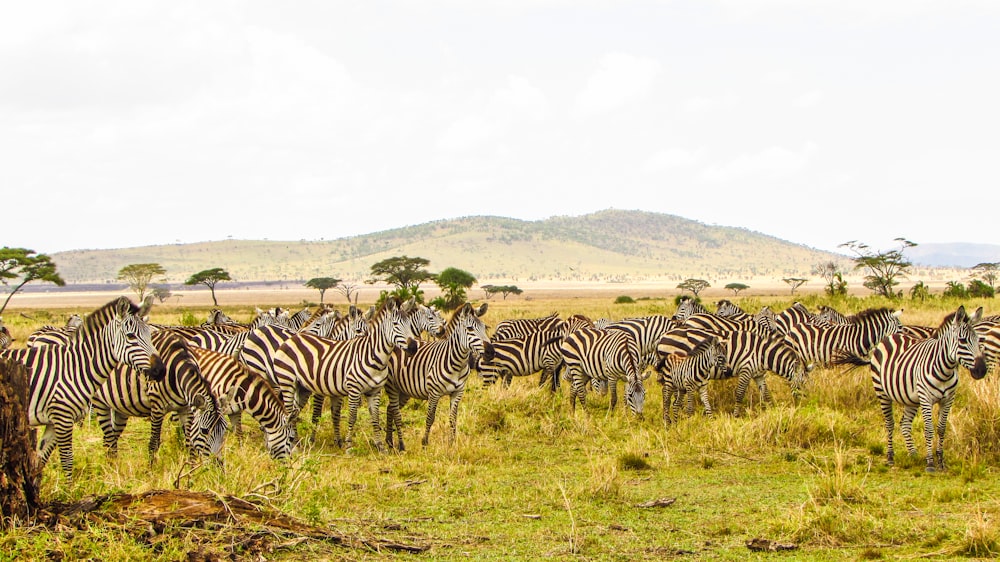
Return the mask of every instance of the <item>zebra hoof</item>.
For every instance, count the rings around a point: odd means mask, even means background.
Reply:
[[[938,471],[937,467],[932,465],[928,465],[925,469],[925,471],[929,473],[933,473]]]

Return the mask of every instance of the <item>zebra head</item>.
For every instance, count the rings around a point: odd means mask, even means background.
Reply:
[[[412,333],[418,337],[425,331],[433,338],[442,338],[446,333],[446,323],[439,310],[435,307],[429,307],[418,303],[410,316],[410,324]]]
[[[221,449],[229,424],[228,420],[224,413],[228,408],[238,387],[233,386],[226,395],[218,399],[211,395],[198,394],[193,397],[190,405],[192,410],[188,420],[189,427],[187,428],[191,441],[190,445],[193,452],[203,456],[213,456],[218,454]]]
[[[495,350],[487,334],[487,328],[481,317],[487,312],[488,304],[484,303],[476,309],[469,303],[465,303],[454,312],[446,330],[450,337],[458,339],[461,346],[470,350],[472,355],[480,358],[487,363],[492,362],[495,357]]]
[[[631,412],[641,419],[643,416],[643,411],[646,392],[643,382],[650,377],[650,372],[645,371],[641,374],[631,374],[626,377],[625,386],[625,394],[626,402]]]
[[[397,297],[388,297],[370,321],[370,327],[387,336],[392,342],[393,346],[402,349],[409,356],[415,353],[417,345],[410,328],[410,322],[408,318],[414,309],[415,303],[414,299],[404,302]]]
[[[682,322],[692,315],[698,313],[708,313],[709,311],[702,305],[694,299],[685,296],[680,299],[676,310],[672,318],[678,322]]]
[[[946,317],[938,331],[938,337],[948,341],[949,355],[953,352],[959,363],[967,368],[974,379],[978,380],[984,378],[988,371],[985,355],[974,325],[980,321],[983,311],[982,307],[978,308],[972,317],[968,317],[963,304],[956,312]]]
[[[290,456],[292,447],[296,440],[295,432],[289,421],[289,417],[287,414],[283,415],[279,430],[265,433],[265,440],[270,456],[275,459],[285,459]]]
[[[105,332],[110,339],[112,353],[117,361],[125,363],[143,373],[152,380],[162,379],[165,373],[165,366],[151,340],[151,331],[149,326],[138,314],[140,309],[125,297],[120,297],[111,304],[114,314],[106,326]],[[87,326],[99,324],[103,309],[89,316],[81,331],[89,331]]]

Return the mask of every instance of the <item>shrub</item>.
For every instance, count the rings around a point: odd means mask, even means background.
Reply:
[[[615,304],[632,304],[636,302],[632,297],[625,295],[621,295],[614,300]]]

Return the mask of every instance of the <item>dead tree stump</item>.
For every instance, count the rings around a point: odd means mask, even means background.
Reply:
[[[29,391],[28,375],[24,366],[17,362],[0,359],[0,510],[2,517],[0,529],[26,522],[39,506],[39,482],[35,450],[36,438],[35,430],[29,426],[27,410]]]

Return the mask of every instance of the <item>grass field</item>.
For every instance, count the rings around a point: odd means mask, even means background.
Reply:
[[[665,428],[658,384],[648,379],[645,418],[636,420],[621,408],[609,413],[607,396],[590,395],[586,407],[571,413],[565,386],[556,396],[537,386],[537,378],[515,380],[511,388],[484,387],[474,374],[460,408],[457,443],[447,443],[447,410],[441,405],[428,448],[419,446],[426,405],[413,402],[403,410],[408,451],[380,455],[370,442],[371,428],[366,412],[359,414],[359,436],[352,451],[335,448],[328,412],[319,423],[316,441],[304,445],[285,463],[268,458],[259,431],[248,417],[243,423],[249,434],[243,443],[228,439],[221,466],[212,462],[188,471],[178,439],[168,438],[152,468],[145,457],[149,422],[133,419],[125,431],[118,460],[104,458],[99,429],[91,421],[75,433],[76,479],[66,482],[54,458],[43,474],[43,496],[47,501],[74,502],[92,495],[180,488],[239,497],[326,530],[348,545],[282,534],[245,524],[200,522],[151,525],[138,518],[112,521],[91,515],[59,526],[20,528],[0,535],[0,560],[51,559],[151,560],[218,559],[514,559],[563,558],[595,560],[673,559],[692,560],[762,559],[831,560],[992,558],[1000,553],[1000,387],[996,372],[977,382],[964,373],[944,448],[949,468],[945,473],[926,474],[923,458],[908,459],[897,432],[897,466],[884,466],[885,434],[866,371],[814,370],[803,398],[796,405],[781,378],[768,379],[776,404],[763,408],[752,390],[749,414],[732,418],[734,383],[714,383],[709,390],[717,416],[694,415]],[[642,300],[623,306],[604,296],[491,303],[485,320],[492,325],[504,318],[541,316],[553,312],[613,318],[674,311],[673,300]],[[905,307],[905,323],[935,325],[959,304],[937,300],[921,304],[852,298],[832,304],[847,313],[871,306]],[[3,320],[20,341],[41,323],[58,324],[72,309],[51,310],[8,310]],[[151,321],[169,324],[206,318],[210,307],[156,307]],[[786,297],[735,299],[750,312],[766,304],[779,311],[791,303]],[[253,306],[222,308],[237,320],[250,320]],[[379,545],[414,545],[425,551],[416,555]],[[788,551],[756,552],[746,545],[752,543]],[[823,300],[814,296],[801,299],[812,309]],[[995,313],[992,302],[966,302]],[[913,429],[922,452],[920,420]]]

